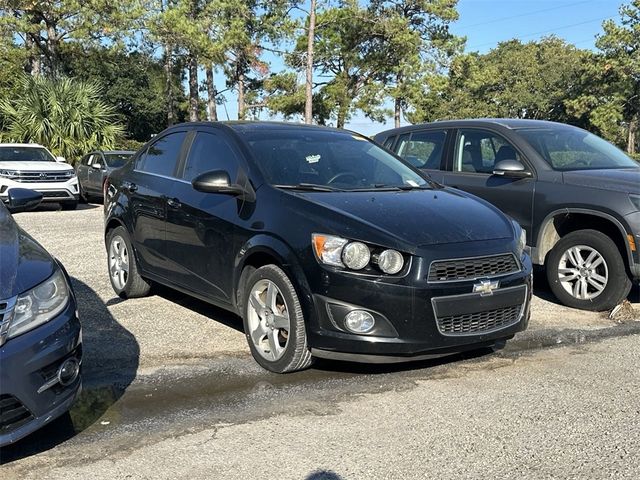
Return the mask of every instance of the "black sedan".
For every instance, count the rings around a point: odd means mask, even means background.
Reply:
[[[287,372],[305,368],[317,357],[373,362],[384,362],[443,355],[484,346],[498,346],[526,327],[529,316],[531,265],[520,226],[491,205],[468,194],[441,186],[363,136],[345,131],[299,125],[244,123],[191,123],[171,127],[151,141],[107,180],[105,206],[109,278],[116,293],[125,298],[146,295],[155,281],[242,315],[249,347],[256,361],[271,371]]]
[[[63,267],[24,231],[19,228],[5,206],[0,201],[0,447],[17,441],[66,412],[80,391],[80,368],[82,352],[80,323],[77,317],[76,303],[69,279]],[[14,188],[8,192],[8,206],[15,211],[31,208],[39,203],[43,195],[29,190]]]
[[[572,126],[546,121],[510,119],[478,119],[445,121],[390,130],[376,135],[375,140],[426,172],[438,182],[461,189],[487,200],[518,221],[526,231],[533,262],[545,266],[549,283],[557,298],[565,305],[586,310],[609,310],[628,296],[633,280],[640,280],[640,165],[608,142],[584,130]]]

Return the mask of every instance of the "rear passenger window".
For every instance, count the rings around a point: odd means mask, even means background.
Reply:
[[[393,135],[389,137],[384,141],[383,146],[388,149],[391,149],[396,138],[396,136],[393,136]]]
[[[410,135],[403,135],[400,139],[397,149],[397,154],[417,168],[432,169],[440,169],[446,137],[446,131],[424,131],[422,132],[415,132]]]
[[[238,163],[236,155],[230,144],[220,134],[211,132],[198,132],[193,142],[189,152],[183,176],[185,180],[190,181],[199,175],[206,172],[214,170],[223,170],[227,172],[233,182],[237,177]]]
[[[175,168],[179,158],[182,145],[187,133],[185,132],[174,132],[163,137],[151,145],[147,150],[138,160],[135,169],[148,173],[170,177],[174,175]]]

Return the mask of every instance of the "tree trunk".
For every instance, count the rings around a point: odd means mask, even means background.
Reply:
[[[633,156],[636,152],[636,140],[638,129],[639,118],[640,114],[637,114],[630,120],[629,125],[628,134],[627,153]]]
[[[314,45],[315,34],[316,14],[316,0],[311,0],[310,9],[307,52],[306,71],[305,98],[305,124],[311,124],[313,120],[313,67]]]
[[[50,74],[54,77],[56,77],[59,69],[58,52],[58,43],[56,30],[54,25],[50,24],[47,24],[47,52]]]
[[[349,106],[346,100],[340,100],[338,112],[337,117],[337,128],[342,129],[345,125],[348,112]]]
[[[214,81],[214,75],[213,66],[211,63],[207,63],[206,72],[206,79],[208,98],[208,112],[210,121],[218,121],[216,103],[216,98],[217,94]]]
[[[238,88],[237,86],[238,94],[238,120],[245,120],[245,77],[243,73],[238,75]]]
[[[167,119],[167,123],[169,127],[175,123],[175,116],[174,112],[172,72],[173,71],[172,56],[172,48],[168,43],[165,47],[165,54],[164,65],[166,98],[165,96]]]
[[[399,128],[401,123],[402,107],[402,100],[398,95],[394,101],[394,122],[395,128]],[[396,78],[396,87],[399,89],[403,80],[402,75],[399,73]]]
[[[189,107],[189,120],[192,122],[197,122],[198,120],[199,92],[198,94],[198,63],[195,55],[191,54],[189,58]]]

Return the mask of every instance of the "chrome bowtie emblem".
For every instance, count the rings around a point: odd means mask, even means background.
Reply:
[[[492,295],[494,290],[499,289],[499,281],[483,280],[473,285],[473,293],[479,293],[483,296],[488,295]]]

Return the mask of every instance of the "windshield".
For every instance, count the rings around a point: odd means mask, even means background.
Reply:
[[[40,147],[1,146],[0,149],[0,162],[8,162],[13,161],[17,162],[22,161],[42,161],[55,162],[55,158],[44,148]]]
[[[347,190],[352,191],[385,188],[418,188],[428,186],[428,182],[412,169],[381,148],[361,137],[347,132],[323,131],[312,131],[297,128],[289,130],[249,131],[244,137],[268,182],[274,186],[291,188],[316,187],[320,190]]]
[[[616,147],[599,137],[578,128],[563,126],[537,129],[522,129],[518,131],[554,170],[581,170],[598,169],[637,168],[639,165]]]
[[[105,159],[108,166],[112,168],[119,168],[123,166],[128,160],[131,156],[131,153],[114,153],[110,154],[105,154]]]

